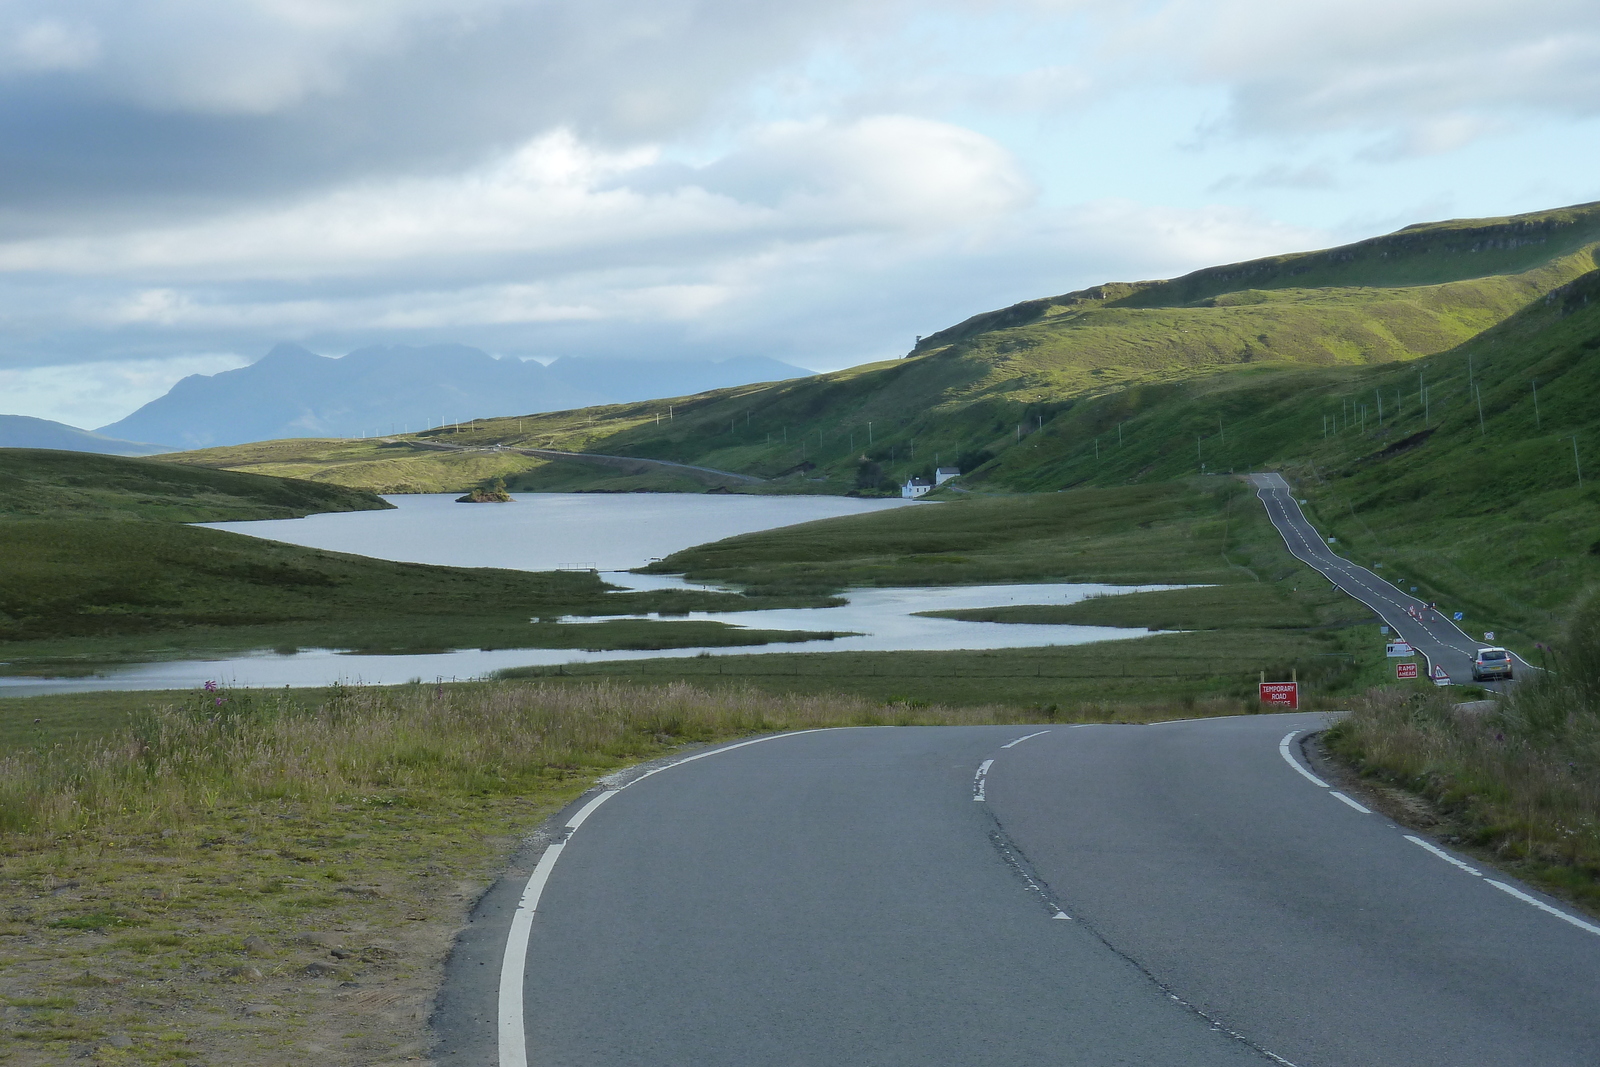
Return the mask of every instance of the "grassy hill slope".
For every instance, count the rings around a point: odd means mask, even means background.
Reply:
[[[1573,595],[1600,580],[1600,342],[1600,270],[1580,278],[1456,349],[1400,367],[1240,370],[1090,399],[1046,423],[1043,432],[994,458],[964,481],[976,487],[1026,491],[1158,481],[1195,473],[1272,468],[1287,473],[1310,502],[1317,522],[1369,563],[1379,562],[1430,597],[1451,602],[1486,629],[1548,635]]]
[[[1085,401],[1119,392],[1138,408],[1146,390],[1240,368],[1269,374],[1318,367],[1332,375],[1449,352],[1594,270],[1600,242],[1600,204],[1513,217],[1426,224],[1340,248],[1215,267],[1170,281],[1110,284],[984,314],[922,340],[910,357],[796,381],[721,390],[685,398],[493,420],[377,441],[269,443],[178,455],[177,460],[394,491],[456,491],[498,475],[516,490],[666,488],[553,461],[494,452],[494,445],[522,445],[670,460],[747,473],[773,480],[762,491],[877,492],[938,462],[974,469],[1002,453],[1032,446],[1027,438]],[[477,450],[441,453],[440,442]]]
[[[367,490],[137,459],[57,450],[0,448],[0,518],[44,515],[84,518],[154,519],[185,522],[298,518],[312,513],[386,509],[393,506]]]

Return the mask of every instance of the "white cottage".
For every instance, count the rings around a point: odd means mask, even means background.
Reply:
[[[953,467],[938,467],[935,472],[935,486],[943,485],[947,481],[956,477],[960,476],[961,472],[959,468]]]
[[[933,488],[933,484],[919,478],[910,478],[901,488],[901,494],[903,499],[914,499],[923,496]]]

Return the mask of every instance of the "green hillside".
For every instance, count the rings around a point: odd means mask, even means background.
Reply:
[[[0,448],[0,519],[43,515],[80,518],[153,519],[186,522],[299,518],[313,513],[386,509],[392,506],[368,490],[172,464],[149,460],[56,450]]]
[[[1600,579],[1600,318],[1600,270],[1580,278],[1456,349],[1400,367],[1240,370],[1090,399],[1055,418],[1029,444],[1003,452],[964,481],[972,485],[1026,491],[1158,481],[1192,473],[1278,469],[1290,476],[1311,505],[1315,520],[1368,563],[1380,562],[1428,596],[1455,604],[1488,629],[1519,628],[1546,635],[1571,597]],[[1580,464],[1595,474],[1579,485]]]
[[[1600,334],[1600,204],[1513,217],[1428,224],[1339,248],[1207,269],[1172,281],[1107,285],[989,313],[924,339],[910,358],[795,381],[720,391],[682,399],[497,420],[381,442],[319,443],[315,457],[288,441],[211,452],[192,460],[356,485],[442,482],[448,466],[485,477],[491,467],[517,490],[641,488],[570,462],[531,459],[495,447],[524,445],[672,460],[758,475],[770,481],[747,491],[879,493],[942,462],[966,472],[953,489],[993,493],[1149,483],[1193,474],[1277,468],[1293,476],[1323,524],[1344,543],[1494,628],[1544,632],[1575,591],[1600,578],[1600,530],[1590,486],[1579,492],[1572,437],[1581,463],[1596,440]]]
[[[1001,455],[1035,449],[1030,437],[1082,404],[1116,394],[1126,411],[1140,410],[1165,387],[1240,369],[1268,376],[1312,368],[1337,379],[1365,368],[1448,353],[1594,270],[1600,242],[1600,204],[1506,218],[1424,224],[1343,247],[1211,268],[1169,281],[1111,284],[987,313],[923,339],[908,358],[793,381],[715,391],[693,397],[503,419],[374,441],[275,442],[177,455],[175,460],[390,491],[457,491],[498,475],[515,490],[688,488],[494,450],[496,445],[588,451],[697,464],[770,479],[759,491],[877,492],[938,462],[973,470]]]

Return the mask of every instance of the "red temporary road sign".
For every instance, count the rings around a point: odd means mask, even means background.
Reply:
[[[1261,703],[1271,706],[1288,708],[1292,710],[1298,710],[1298,682],[1277,682],[1269,683],[1263,682],[1258,684]]]
[[[1435,666],[1433,673],[1433,681],[1436,686],[1448,686],[1452,684],[1452,680],[1446,671],[1441,666]]]
[[[1418,664],[1414,663],[1401,663],[1396,665],[1396,675],[1397,679],[1414,679],[1418,678]]]

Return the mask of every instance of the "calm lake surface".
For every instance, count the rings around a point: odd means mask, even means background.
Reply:
[[[636,589],[686,586],[677,576],[636,575],[623,572],[681,549],[739,534],[819,519],[906,506],[930,511],[940,505],[841,498],[650,494],[530,494],[510,504],[460,505],[449,495],[391,496],[397,510],[317,515],[305,519],[206,524],[217,528],[299,545],[401,561],[460,566],[540,570],[575,567],[596,568],[612,584]],[[508,667],[648,658],[797,652],[985,649],[1077,644],[1146,635],[1143,629],[977,623],[916,617],[915,612],[1025,604],[1067,604],[1089,597],[1168,587],[1043,584],[852,590],[845,607],[692,614],[696,618],[767,629],[854,631],[862,636],[823,641],[739,647],[645,651],[507,650],[390,656],[352,655],[329,649],[306,649],[292,655],[264,652],[218,660],[173,661],[114,669],[92,677],[66,679],[0,678],[0,692],[11,694],[105,690],[188,688],[213,680],[240,686],[319,686],[333,683],[392,684],[415,679],[466,680]]]

